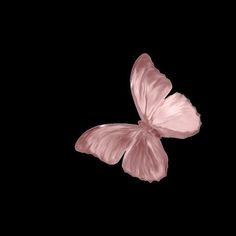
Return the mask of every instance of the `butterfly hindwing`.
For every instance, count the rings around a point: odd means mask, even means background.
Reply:
[[[179,93],[176,93],[167,97],[164,102],[156,111],[153,116],[152,126],[157,127],[162,137],[182,138],[186,138],[195,135],[199,130],[201,125],[200,116],[197,112],[195,107],[191,103],[185,96]]]
[[[125,172],[129,174],[142,180],[145,180],[150,182],[154,181],[158,181],[166,176],[167,172],[168,164],[168,158],[166,153],[161,143],[160,139],[151,133],[147,132],[148,133],[140,132],[132,146],[126,151],[123,161],[122,166]]]

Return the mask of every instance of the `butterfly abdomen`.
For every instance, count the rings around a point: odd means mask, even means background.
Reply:
[[[152,134],[159,138],[161,138],[161,136],[157,129],[155,129],[150,125],[145,122],[140,120],[139,122],[138,120],[138,124],[141,130],[145,132],[143,133],[147,133]]]

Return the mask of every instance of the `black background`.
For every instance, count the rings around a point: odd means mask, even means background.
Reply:
[[[145,23],[123,30],[121,26],[109,26],[104,22],[90,26],[87,30],[94,31],[93,35],[86,35],[85,31],[79,33],[67,28],[57,52],[59,63],[54,66],[60,79],[58,91],[60,95],[60,104],[56,100],[63,123],[58,125],[58,131],[61,130],[62,140],[62,146],[55,145],[55,151],[61,150],[58,155],[53,156],[54,161],[58,168],[56,173],[52,172],[53,188],[76,209],[84,206],[101,211],[110,211],[112,215],[119,211],[123,214],[130,214],[134,217],[133,212],[140,212],[138,218],[151,212],[161,214],[164,209],[170,207],[179,211],[197,211],[201,209],[198,202],[204,202],[210,206],[211,198],[209,194],[214,186],[212,175],[212,158],[209,153],[211,126],[210,118],[211,104],[209,97],[209,86],[212,82],[211,73],[211,65],[209,65],[209,55],[215,49],[210,46],[210,40],[201,29],[194,25],[182,29],[181,24],[160,27],[154,18],[150,28]],[[173,92],[177,91],[186,95],[197,108],[201,116],[203,125],[199,134],[186,140],[168,139],[161,139],[169,158],[169,165],[168,176],[160,182],[149,183],[141,181],[124,173],[120,163],[114,166],[110,166],[89,155],[79,153],[74,150],[74,145],[78,137],[86,130],[99,124],[113,123],[117,122],[136,123],[139,119],[130,91],[130,72],[135,59],[143,52],[149,53],[155,64],[173,83]]]
[[[28,17],[20,26],[19,35],[23,35],[19,44],[22,55],[27,56],[27,77],[31,78],[25,83],[32,88],[26,92],[30,95],[25,100],[38,97],[30,108],[29,118],[31,130],[37,137],[37,141],[29,135],[28,147],[31,151],[30,159],[24,167],[28,170],[25,176],[25,189],[29,193],[26,199],[35,203],[49,223],[66,218],[76,222],[82,219],[86,222],[101,220],[105,224],[115,225],[116,229],[135,220],[134,227],[147,221],[150,228],[161,226],[160,219],[168,223],[171,219],[183,221],[177,228],[188,224],[194,230],[201,226],[209,225],[208,219],[223,206],[215,202],[216,196],[226,188],[220,170],[222,166],[220,150],[214,151],[217,144],[212,141],[218,135],[215,104],[221,100],[218,93],[225,72],[221,67],[225,44],[221,40],[221,35],[225,35],[225,27],[219,19],[218,12],[205,8],[189,7],[188,11],[183,10],[181,14],[173,8],[166,8],[152,12],[152,6],[147,7],[137,12],[133,10],[111,10],[105,12],[85,10],[85,16],[82,7],[79,12],[50,10],[31,22]],[[159,182],[148,183],[132,177],[122,171],[121,162],[111,167],[90,155],[78,153],[74,149],[75,142],[83,132],[96,125],[111,123],[137,123],[139,119],[130,90],[130,72],[136,58],[144,52],[150,55],[156,67],[172,81],[173,89],[171,93],[178,92],[185,94],[191,101],[201,115],[202,126],[199,134],[185,140],[171,139],[161,139],[169,158],[168,176]],[[202,217],[196,221],[194,219],[198,213]],[[33,122],[31,118],[37,118]]]

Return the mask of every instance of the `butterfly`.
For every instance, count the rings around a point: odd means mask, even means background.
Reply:
[[[201,124],[200,117],[196,109],[184,95],[177,93],[167,96],[173,87],[170,80],[155,67],[149,55],[145,53],[138,57],[133,66],[131,73],[131,92],[139,115],[141,119],[137,125],[121,123],[99,125],[88,130],[80,136],[75,145],[75,150],[84,153],[91,154],[106,163],[112,165],[118,163],[124,154],[122,165],[124,171],[134,177],[150,182],[155,181],[159,181],[167,175],[168,163],[168,157],[161,143],[161,138],[174,138],[183,139],[194,135],[199,132]]]

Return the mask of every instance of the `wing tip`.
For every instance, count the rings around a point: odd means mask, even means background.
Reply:
[[[82,148],[81,148],[79,143],[79,139],[78,139],[75,144],[74,147],[75,151],[79,152],[83,152]]]
[[[138,57],[135,61],[133,67],[134,69],[135,65],[138,65],[136,64],[140,63],[140,61],[146,62],[150,62],[153,66],[154,65],[150,56],[148,55],[150,54],[144,53],[143,53],[139,56]]]
[[[183,95],[186,99],[187,101],[191,106],[193,110],[195,115],[196,115],[197,119],[197,127],[195,131],[192,132],[194,133],[190,136],[193,136],[200,132],[200,129],[202,125],[201,119],[201,115],[197,110],[196,106],[195,106],[191,103],[190,99],[189,99]]]
[[[200,132],[200,129],[202,124],[201,119],[201,115],[197,110],[196,106],[194,106],[190,100],[190,99],[187,98],[184,94],[177,92],[175,93],[178,94],[186,100],[186,102],[190,105],[193,110],[194,115],[197,117],[197,127],[194,131],[190,132],[185,132],[190,134],[189,135],[188,137],[185,138],[187,138],[193,136]]]
[[[140,58],[144,58],[151,59],[151,58],[148,53],[145,52],[141,54],[137,59],[138,60]]]
[[[136,174],[129,170],[124,168],[123,164],[122,162],[122,167],[125,173],[137,179],[147,182],[151,183],[156,182],[160,182],[163,178],[167,177],[167,169],[165,170],[166,171],[157,177],[155,178],[150,178],[136,175]]]

